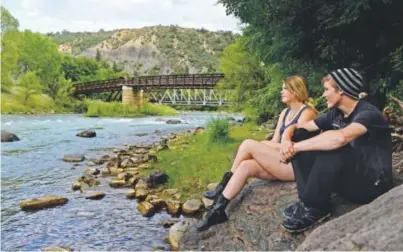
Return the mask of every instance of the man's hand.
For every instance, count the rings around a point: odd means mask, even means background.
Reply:
[[[295,155],[296,153],[294,146],[294,143],[290,141],[284,141],[281,143],[280,150],[280,162],[284,163],[286,164],[290,162]]]

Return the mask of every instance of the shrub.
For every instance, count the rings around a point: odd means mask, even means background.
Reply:
[[[228,142],[229,138],[230,126],[228,120],[224,118],[214,118],[209,121],[207,128],[208,141],[211,143],[216,142]]]

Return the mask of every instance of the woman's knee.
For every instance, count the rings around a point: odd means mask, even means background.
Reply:
[[[256,164],[256,161],[252,159],[248,160],[246,160],[242,161],[239,167],[241,168],[239,170],[238,168],[236,172],[238,172],[244,174],[245,177],[254,177],[259,171],[259,170]]]
[[[250,139],[245,139],[241,144],[239,149],[246,150],[244,149],[249,150],[256,142],[256,140]]]

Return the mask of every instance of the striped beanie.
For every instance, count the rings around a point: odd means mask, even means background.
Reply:
[[[338,88],[344,92],[347,96],[356,100],[360,99],[359,95],[363,90],[364,87],[363,82],[363,78],[358,72],[351,68],[341,68],[343,69],[338,69],[330,73],[330,75],[335,82]]]

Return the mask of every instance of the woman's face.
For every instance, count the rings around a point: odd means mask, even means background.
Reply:
[[[294,93],[293,93],[289,90],[287,88],[283,82],[283,84],[281,94],[281,100],[283,103],[288,104],[292,102],[293,101],[295,101],[296,97]]]

